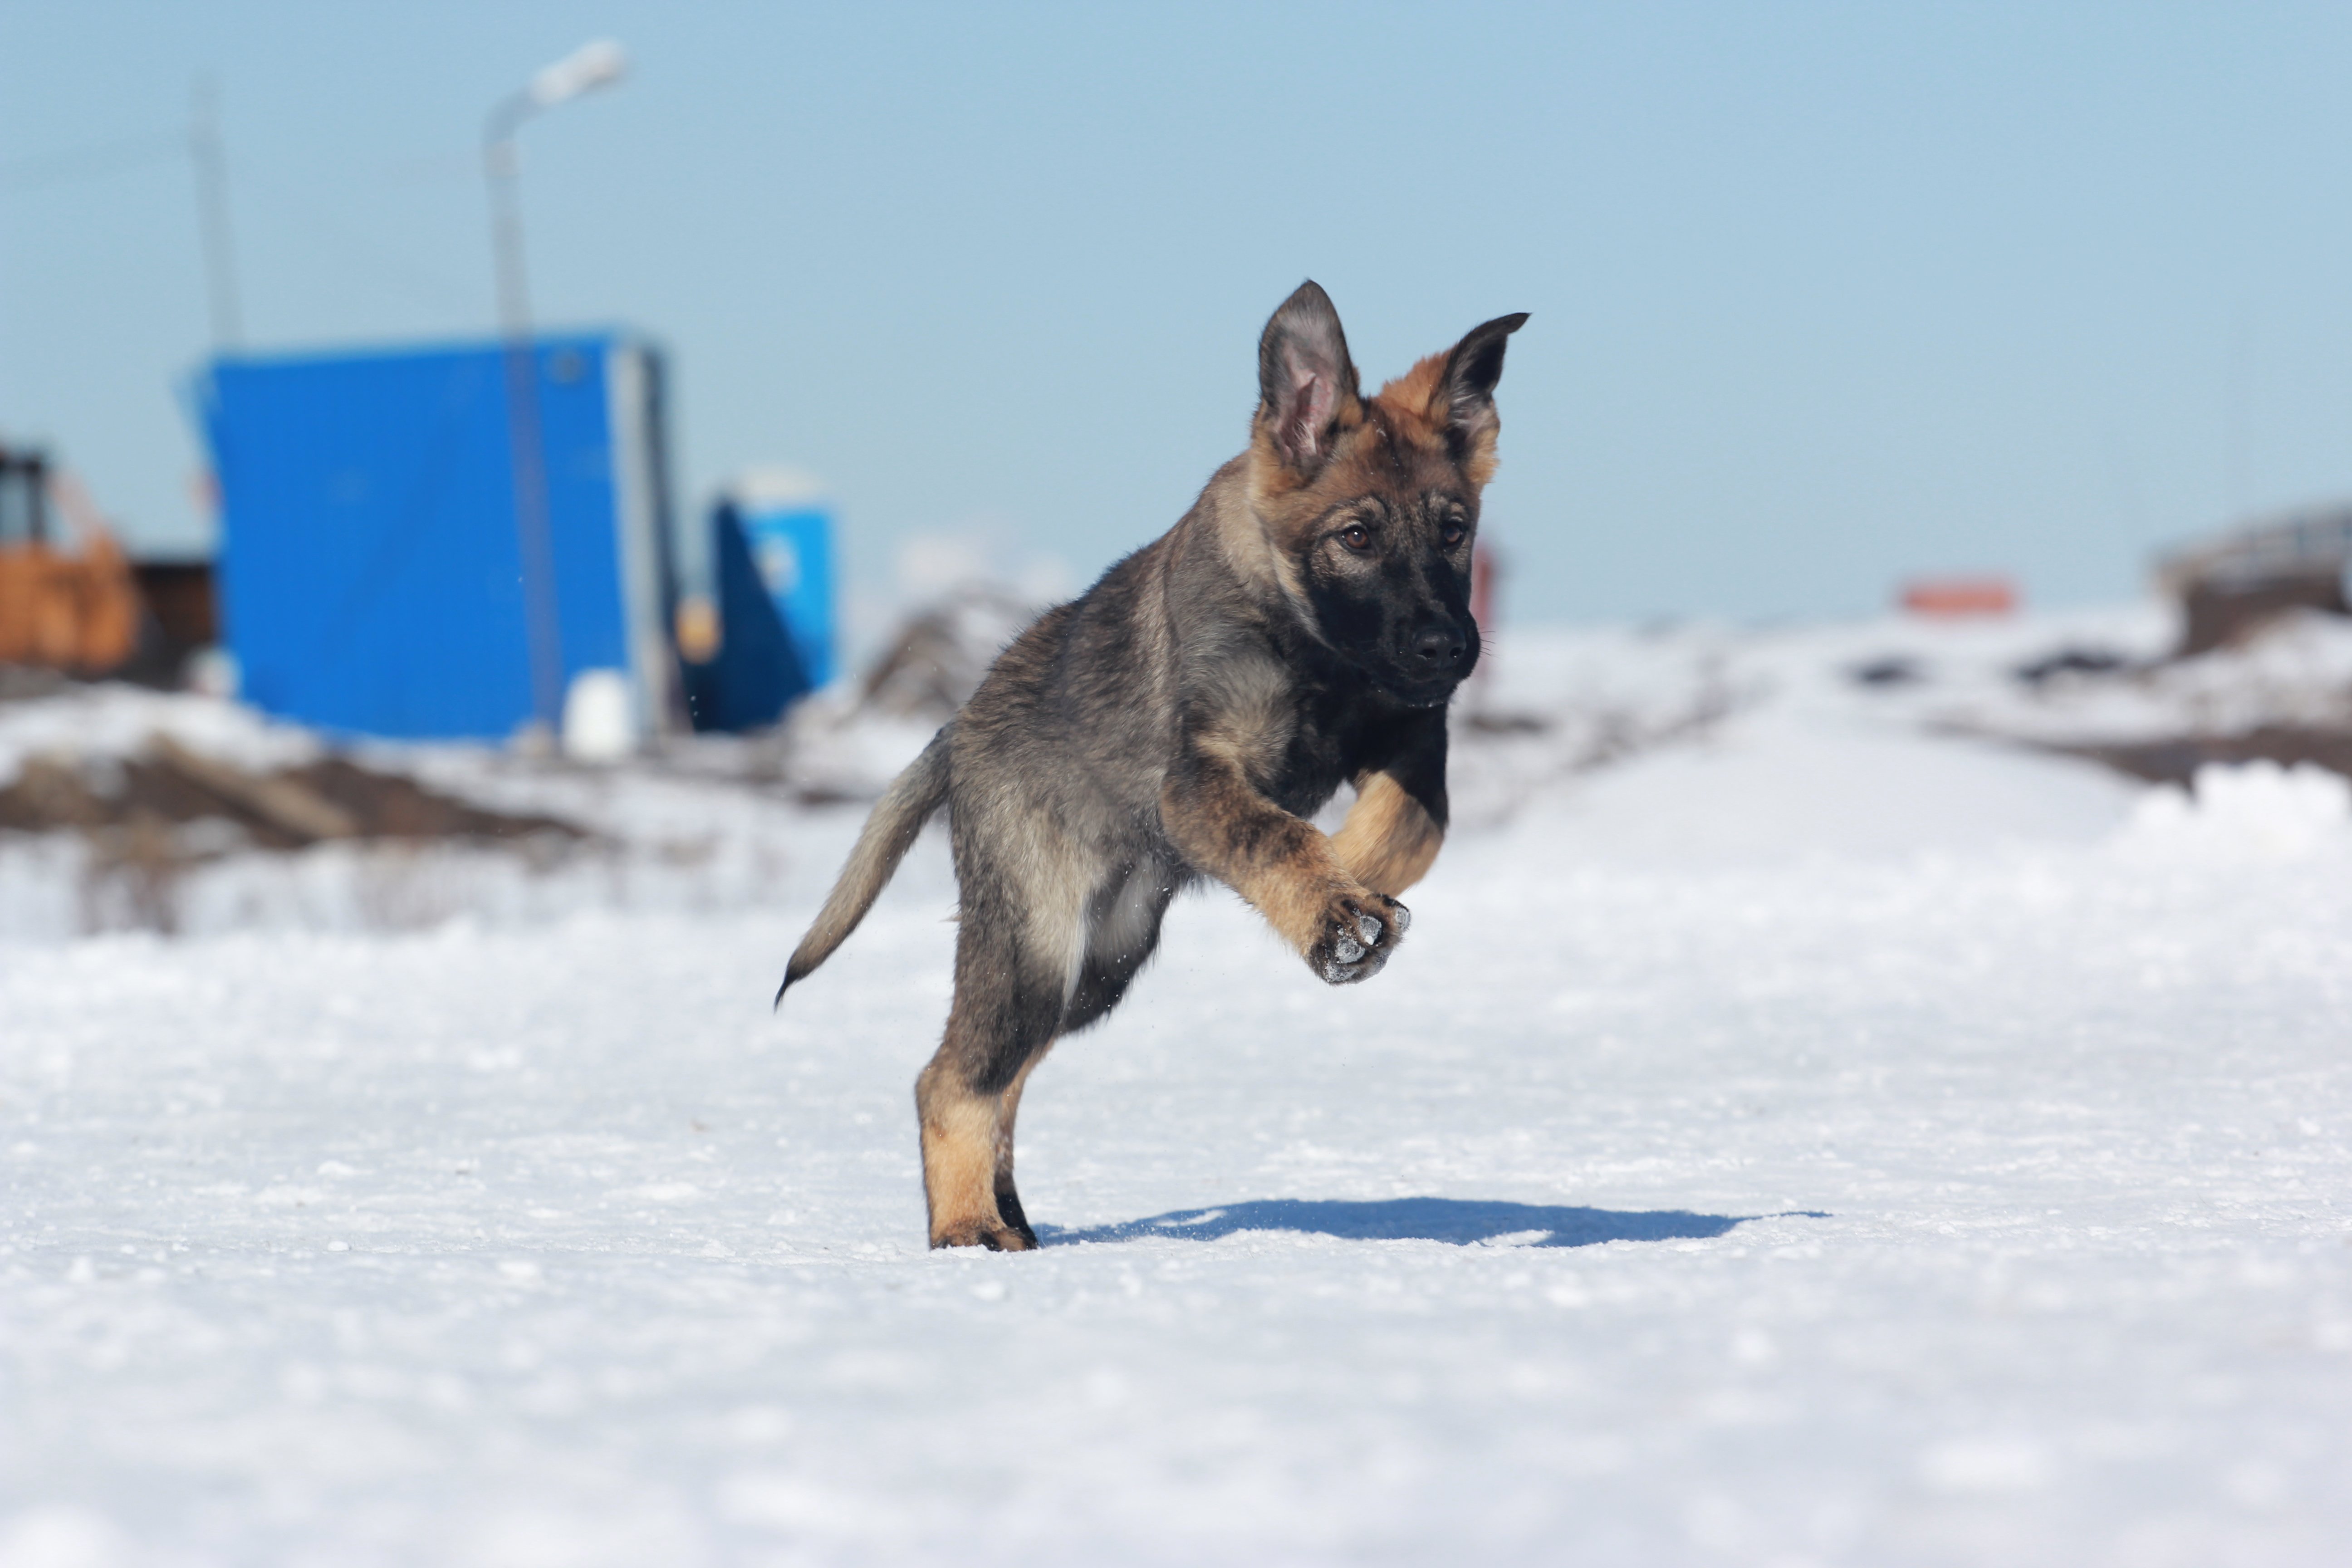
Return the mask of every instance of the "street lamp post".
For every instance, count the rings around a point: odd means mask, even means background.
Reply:
[[[215,80],[208,76],[199,78],[194,90],[188,144],[195,170],[200,228],[205,268],[215,352],[239,350],[242,346],[241,313],[236,289],[226,190],[226,178],[218,121],[218,97]]]
[[[540,112],[621,79],[626,59],[618,44],[597,39],[537,72],[526,87],[496,104],[486,121],[483,153],[491,212],[499,330],[504,345],[511,464],[535,721],[553,738],[559,722],[562,700],[562,647],[545,458],[541,435],[519,199],[516,136],[523,122]]]

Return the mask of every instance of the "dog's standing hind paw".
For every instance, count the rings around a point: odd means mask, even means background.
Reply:
[[[1037,1238],[1025,1224],[1017,1228],[1006,1224],[976,1221],[968,1224],[950,1226],[933,1236],[929,1245],[934,1249],[966,1247],[980,1247],[991,1251],[1012,1252],[1033,1250],[1040,1245]]]
[[[1410,910],[1391,898],[1368,891],[1336,898],[1326,910],[1318,939],[1307,955],[1309,965],[1326,982],[1335,985],[1359,982],[1379,973],[1411,923]]]

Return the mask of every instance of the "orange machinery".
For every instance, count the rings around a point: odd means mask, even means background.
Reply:
[[[1903,584],[1899,598],[1903,608],[1912,615],[1940,619],[2007,616],[2017,610],[2019,596],[2014,582],[2002,575],[1917,578]]]
[[[113,669],[128,660],[137,647],[142,605],[131,564],[86,496],[69,477],[53,469],[44,454],[0,446],[0,663],[36,665],[88,675]],[[74,549],[61,549],[51,538],[52,502],[74,536]]]

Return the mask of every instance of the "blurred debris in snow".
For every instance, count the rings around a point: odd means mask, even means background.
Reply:
[[[952,717],[977,689],[996,657],[1036,618],[1041,607],[996,584],[978,582],[964,584],[937,603],[908,618],[860,684],[856,710],[910,720],[929,719],[934,728]]]
[[[2070,645],[2027,661],[2015,668],[2016,679],[2034,688],[2060,675],[2104,676],[2129,668],[2130,661],[2125,655],[2107,648],[2077,647]]]
[[[1928,679],[1927,667],[1918,659],[1902,655],[1891,655],[1866,660],[1849,668],[1849,677],[1856,685],[1877,688],[1916,685]]]

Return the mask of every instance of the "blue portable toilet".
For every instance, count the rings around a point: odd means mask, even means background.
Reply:
[[[732,512],[764,587],[782,619],[809,687],[821,689],[833,679],[836,669],[836,574],[833,506],[816,479],[793,468],[765,468],[748,470],[730,485],[718,504],[720,510]]]
[[[775,723],[793,701],[813,689],[792,636],[756,562],[748,537],[732,506],[723,502],[713,508],[710,567],[715,592],[716,646],[682,651],[685,700],[695,730],[742,732]]]
[[[640,736],[672,728],[676,674],[668,626],[675,581],[670,554],[662,357],[645,341],[609,331],[539,336],[524,348],[545,479],[545,547],[530,547],[519,524],[514,414],[507,346],[496,342],[214,359],[195,379],[195,400],[213,458],[223,513],[218,576],[226,643],[238,664],[241,695],[268,711],[328,730],[402,738],[505,738],[545,713],[547,681],[533,679],[533,605],[560,691],[590,676],[625,680]]]

